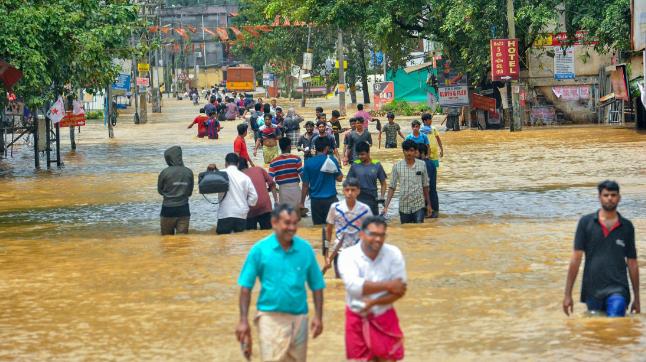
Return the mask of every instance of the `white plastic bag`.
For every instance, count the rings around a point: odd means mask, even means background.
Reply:
[[[335,174],[338,172],[338,168],[329,155],[328,155],[320,170],[321,172]]]

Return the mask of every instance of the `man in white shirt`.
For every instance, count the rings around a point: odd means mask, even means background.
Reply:
[[[246,220],[249,207],[256,205],[258,197],[251,179],[237,168],[239,157],[236,153],[228,153],[225,158],[225,171],[228,175],[229,179],[229,190],[225,193],[219,196],[220,201],[218,211],[218,219],[216,231],[217,234],[227,234],[235,232],[243,232],[246,228]]]
[[[364,220],[360,234],[361,242],[344,250],[339,257],[339,270],[346,289],[346,356],[348,360],[375,361],[394,361],[404,359],[403,335],[392,303],[404,296],[406,289],[406,278],[405,263],[400,250],[395,246],[385,243],[387,225],[383,217],[373,216]]]

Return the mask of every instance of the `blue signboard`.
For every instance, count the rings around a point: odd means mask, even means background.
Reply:
[[[112,89],[117,90],[130,91],[131,77],[129,74],[121,73],[120,73],[115,81],[112,86]]]

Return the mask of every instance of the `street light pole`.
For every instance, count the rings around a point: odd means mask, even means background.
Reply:
[[[305,82],[301,81],[302,87],[302,92],[301,107],[305,107],[306,101],[305,88]],[[308,31],[307,44],[306,51],[307,53],[311,53],[310,44],[311,31],[311,27],[312,26],[308,25]],[[302,75],[305,70],[306,69],[302,68],[300,74],[299,72],[299,77],[302,81]],[[305,65],[304,63],[303,66]],[[310,72],[312,71],[311,69]]]

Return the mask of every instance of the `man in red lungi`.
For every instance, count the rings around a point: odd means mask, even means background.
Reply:
[[[387,225],[383,217],[373,216],[364,220],[360,234],[361,242],[347,249],[340,255],[338,265],[340,273],[346,288],[346,358],[352,361],[396,361],[404,358],[403,335],[393,303],[405,295],[406,289],[406,275],[404,259],[400,250],[395,246],[385,243]]]

